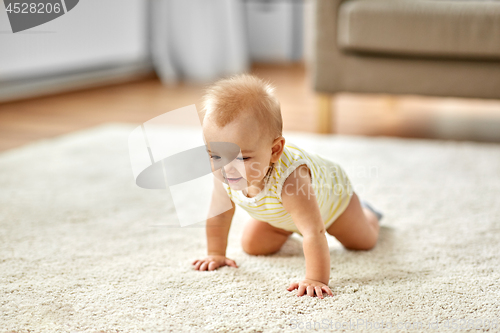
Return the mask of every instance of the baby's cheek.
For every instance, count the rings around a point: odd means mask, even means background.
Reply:
[[[255,162],[251,163],[246,167],[247,171],[246,170],[248,178],[251,178],[255,180],[259,180],[263,178],[265,174],[265,170],[262,170],[260,163],[253,161]]]
[[[245,167],[240,170],[241,175],[246,179],[249,179],[253,177],[253,175],[254,171],[248,166],[246,164]]]
[[[258,180],[263,177],[259,174],[261,173],[260,170],[253,169],[249,168],[247,168],[246,171],[246,176],[245,178],[249,180]]]

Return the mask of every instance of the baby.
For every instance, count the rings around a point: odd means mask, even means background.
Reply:
[[[345,248],[353,250],[370,250],[376,245],[379,231],[379,222],[382,214],[360,199],[353,191],[347,175],[339,165],[318,154],[308,152],[294,144],[286,142],[282,134],[282,120],[279,102],[273,93],[273,87],[254,76],[245,74],[218,81],[207,90],[204,98],[202,127],[214,173],[214,188],[212,196],[212,205],[216,205],[224,196],[231,198],[231,209],[206,221],[207,257],[193,262],[194,268],[201,271],[213,270],[226,265],[237,267],[235,261],[226,257],[227,239],[236,204],[246,210],[251,217],[245,226],[242,238],[242,249],[250,255],[265,255],[277,252],[293,232],[303,236],[303,248],[306,265],[306,276],[302,281],[291,283],[287,291],[298,289],[297,296],[308,295],[323,298],[323,293],[333,295],[328,285],[330,276],[330,254],[325,232],[336,237]],[[235,144],[241,149],[241,155],[218,170],[213,166],[224,158],[222,153],[217,151],[216,146],[210,147],[210,142],[227,142]]]

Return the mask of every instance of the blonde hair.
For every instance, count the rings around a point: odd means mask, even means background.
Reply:
[[[206,89],[205,95],[203,97],[203,104],[201,112],[203,119],[209,114],[218,127],[223,127],[234,120],[241,115],[250,114],[254,116],[264,128],[265,135],[270,136],[272,140],[282,135],[282,119],[279,100],[274,96],[274,87],[269,83],[249,74],[241,74],[217,81]]]

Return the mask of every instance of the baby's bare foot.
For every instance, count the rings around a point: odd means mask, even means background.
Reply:
[[[360,199],[361,206],[368,209],[377,217],[377,221],[380,222],[380,221],[383,217],[383,213],[380,211],[376,209],[366,201]]]

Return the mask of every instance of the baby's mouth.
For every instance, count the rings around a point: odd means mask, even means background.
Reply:
[[[235,178],[228,177],[227,179],[229,183],[236,183],[240,181],[243,177],[239,177]]]

